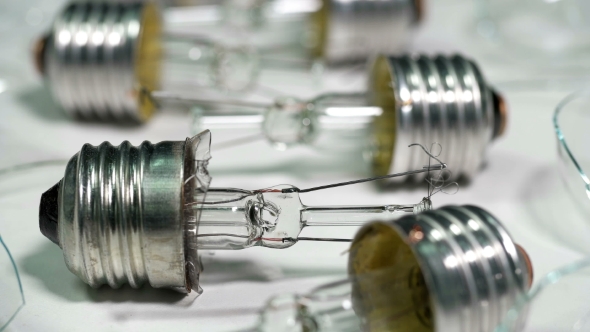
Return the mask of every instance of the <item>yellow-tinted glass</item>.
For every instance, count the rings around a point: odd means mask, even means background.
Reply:
[[[366,323],[369,331],[376,332],[422,332],[433,331],[433,318],[429,293],[424,281],[422,273],[414,254],[411,249],[391,226],[384,223],[376,222],[364,227],[351,245],[349,264],[349,273],[353,282],[353,304],[355,311]]]
[[[146,3],[142,11],[141,24],[141,28],[138,39],[136,52],[135,67],[136,83],[139,89],[144,89],[147,91],[152,91],[159,88],[161,73],[162,48],[161,39],[162,24],[157,5],[150,3]],[[138,104],[141,120],[144,121],[150,118],[154,113],[156,106],[151,98],[144,93],[137,91]]]

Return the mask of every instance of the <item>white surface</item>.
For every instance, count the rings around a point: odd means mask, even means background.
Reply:
[[[347,246],[340,244],[301,243],[287,250],[256,248],[235,252],[219,252],[206,263],[203,284],[204,294],[195,301],[164,290],[126,288],[119,290],[89,288],[67,270],[59,248],[43,237],[38,230],[37,212],[40,194],[61,178],[62,168],[55,167],[33,172],[25,172],[0,179],[0,232],[14,255],[22,278],[27,303],[7,331],[241,331],[253,326],[257,317],[255,312],[271,294],[296,291],[302,292],[329,279],[344,276],[346,257],[341,254]],[[536,274],[541,275],[581,256],[556,240],[558,236],[571,234],[572,247],[584,248],[584,233],[569,229],[567,233],[553,231],[557,228],[567,229],[572,213],[557,202],[563,199],[561,184],[556,176],[556,145],[551,122],[553,108],[569,91],[565,90],[504,91],[511,109],[508,133],[490,148],[487,165],[470,184],[465,184],[456,196],[437,195],[434,199],[435,206],[450,204],[475,204],[491,211],[506,225],[515,239],[527,249],[532,258]],[[32,68],[28,51],[33,37],[39,33],[58,9],[54,1],[5,2],[0,5],[0,78],[5,80],[6,90],[0,93],[0,168],[31,161],[71,157],[85,143],[98,144],[106,140],[116,144],[126,139],[137,145],[142,141],[180,140],[191,134],[185,114],[161,113],[143,127],[114,127],[110,125],[74,122],[67,118],[55,107]],[[338,160],[323,159],[321,155],[299,147],[287,154],[274,151],[262,142],[238,150],[213,151],[210,167],[214,185],[254,189],[287,182],[302,188],[359,177],[353,167],[347,170],[337,167]],[[525,75],[519,66],[486,53],[490,48],[474,37],[471,3],[467,1],[428,1],[431,6],[427,23],[416,36],[412,47],[417,50],[453,52],[457,51],[477,57],[485,74],[498,82],[507,82]],[[424,194],[424,189],[380,191],[370,183],[303,195],[304,203],[311,205],[352,204],[375,204],[417,202]],[[349,83],[352,78],[335,75],[326,88],[338,88]],[[288,164],[293,173],[277,172],[277,166]],[[27,15],[28,7],[36,7],[43,13],[41,24],[38,19],[38,10]],[[354,230],[345,230],[335,234],[345,236]],[[232,274],[224,273],[232,266]],[[224,140],[214,135],[214,141]],[[17,10],[4,8],[18,6]]]

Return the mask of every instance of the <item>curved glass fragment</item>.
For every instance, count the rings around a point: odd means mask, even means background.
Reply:
[[[587,148],[590,141],[590,100],[590,90],[585,90],[568,96],[557,106],[553,120],[558,142],[558,150],[560,170],[571,195],[577,206],[586,216],[590,217],[590,180],[588,176],[590,169],[590,149]]]
[[[25,304],[25,299],[22,285],[16,264],[8,248],[0,234],[0,332],[5,330]],[[13,194],[33,184],[38,185],[39,177],[50,178],[50,167],[58,166],[62,170],[67,160],[63,160],[55,159],[25,163],[0,169],[0,196]]]
[[[502,323],[496,328],[494,332],[515,332],[552,331],[566,332],[573,331],[590,331],[590,282],[590,257],[586,259],[567,265],[546,275],[526,294],[516,301],[516,305],[509,310]],[[520,326],[518,323],[523,316],[527,317],[525,326]]]
[[[0,331],[3,331],[11,322],[25,304],[24,294],[18,271],[15,263],[6,245],[1,236],[0,237]]]

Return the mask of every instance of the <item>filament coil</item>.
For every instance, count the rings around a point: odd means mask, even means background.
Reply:
[[[68,5],[56,19],[51,32],[39,45],[43,45],[37,55],[38,61],[57,101],[72,117],[142,121],[150,117],[154,109],[154,105],[137,93],[141,87],[154,89],[157,85],[159,77],[159,59],[160,53],[158,44],[160,25],[157,8],[151,3],[142,4],[100,3],[88,2],[78,3],[74,2]]]
[[[435,141],[443,148],[439,158],[448,164],[453,173],[453,179],[461,176],[472,177],[481,165],[488,145],[499,134],[507,119],[501,97],[495,93],[485,80],[476,64],[461,55],[446,56],[440,55],[434,57],[420,56],[406,56],[378,57],[375,62],[372,77],[370,81],[373,100],[376,104],[390,109],[389,113],[376,122],[377,139],[381,150],[376,156],[375,163],[377,173],[396,173],[419,168],[428,164],[428,159],[421,150],[406,148],[413,143],[419,143],[428,147]],[[424,180],[425,174],[419,174],[412,177],[417,181]]]

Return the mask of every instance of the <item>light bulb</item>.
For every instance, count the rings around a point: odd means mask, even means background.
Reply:
[[[258,330],[278,332],[304,331],[308,332],[357,331],[417,332],[422,331],[474,331],[491,332],[517,300],[526,293],[532,283],[533,271],[530,260],[524,249],[515,244],[501,223],[488,212],[475,206],[448,206],[391,221],[367,223],[357,234],[350,247],[348,265],[349,279],[321,286],[304,295],[281,295],[270,300],[261,314]]]
[[[354,151],[368,155],[374,175],[402,172],[424,165],[428,159],[420,151],[405,149],[410,143],[418,143],[428,146],[433,142],[439,142],[444,148],[440,157],[453,166],[454,176],[472,177],[482,164],[485,152],[492,141],[504,132],[507,119],[507,108],[503,98],[490,87],[475,63],[460,55],[447,56],[441,55],[433,57],[419,55],[415,56],[378,56],[369,70],[368,92],[363,93],[329,93],[310,100],[285,97],[269,104],[216,100],[193,99],[194,103],[201,103],[204,107],[196,108],[197,120],[200,125],[211,130],[227,128],[249,128],[281,150],[294,145],[306,144],[325,152],[350,153]],[[173,98],[164,92],[159,92],[154,97]],[[417,174],[416,179],[420,180],[424,177]]]
[[[209,188],[210,179],[207,168],[209,158],[210,133],[206,131],[185,141],[167,141],[156,144],[145,142],[135,148],[127,141],[116,147],[106,142],[97,147],[87,144],[68,162],[63,179],[42,195],[40,207],[40,228],[42,233],[62,248],[66,264],[70,270],[88,284],[95,287],[105,284],[115,287],[127,283],[136,288],[147,282],[154,287],[166,287],[188,292],[194,289],[200,292],[198,280],[201,269],[198,254],[199,250],[241,249],[253,246],[261,246],[280,249],[289,247],[301,240],[338,241],[343,239],[299,238],[302,228],[314,226],[358,226],[372,219],[417,212],[432,208],[429,196],[417,204],[406,205],[310,207],[302,204],[297,193],[325,188],[321,187],[302,190],[292,186],[281,186],[255,191],[227,188]],[[428,172],[444,165],[421,168],[414,172]]]
[[[50,32],[38,41],[35,48],[36,65],[50,86],[57,102],[71,115],[86,118],[144,121],[150,118],[157,107],[140,93],[144,89],[154,91],[164,86],[173,91],[197,89],[204,86],[214,86],[226,90],[242,90],[254,84],[261,65],[270,65],[277,50],[285,49],[284,45],[256,45],[255,40],[267,40],[267,37],[243,37],[243,30],[225,36],[222,42],[206,35],[174,31],[165,20],[161,20],[158,7],[150,2],[126,4],[107,2],[71,2],[57,17]],[[336,62],[364,59],[380,51],[397,51],[409,28],[415,22],[419,0],[364,1],[316,0],[317,9],[313,14],[303,15],[303,21],[295,25],[317,40],[313,43],[301,42],[302,36],[286,43],[298,43],[306,54],[306,59]],[[270,6],[279,6],[284,11],[298,11],[292,6],[299,1],[267,1]],[[268,30],[281,38],[274,38],[284,42],[288,34],[269,25]]]

